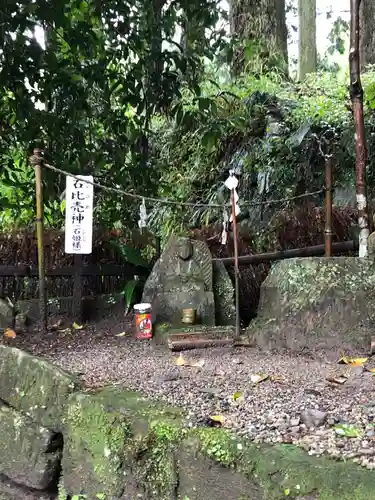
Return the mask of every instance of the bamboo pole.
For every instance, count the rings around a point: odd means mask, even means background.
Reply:
[[[332,257],[332,157],[327,157],[325,163],[325,232],[325,257]]]
[[[359,257],[368,257],[368,247],[367,242],[369,234],[368,208],[367,203],[366,174],[366,165],[367,153],[364,120],[363,103],[363,90],[361,82],[359,45],[360,41],[360,26],[359,15],[361,0],[350,0],[350,7],[351,16],[350,27],[350,50],[349,55],[350,77],[350,91],[355,129],[356,170],[356,199],[358,211],[359,241]]]
[[[317,245],[309,247],[279,251],[242,256],[238,257],[238,263],[242,265],[249,264],[255,265],[260,263],[299,257],[305,257],[322,256],[325,252],[325,244],[321,245]],[[350,241],[338,243],[332,243],[332,253],[346,253],[358,249],[358,242]],[[225,266],[233,265],[236,260],[232,257],[228,257],[224,258],[214,258],[213,261],[221,261]]]
[[[234,256],[235,278],[235,298],[236,320],[236,329],[235,334],[236,338],[240,338],[240,318],[239,295],[239,275],[238,252],[238,234],[236,216],[236,212],[235,208],[236,206],[235,193],[235,189],[232,189],[231,192],[232,214],[233,233],[234,251]]]
[[[45,266],[44,243],[44,215],[43,204],[42,181],[42,168],[43,160],[42,151],[39,149],[34,149],[33,152],[32,163],[34,167],[35,173],[36,199],[36,220],[37,238],[38,260],[39,292],[39,311],[40,315],[39,319],[41,332],[44,333],[47,331],[47,308],[46,287]]]

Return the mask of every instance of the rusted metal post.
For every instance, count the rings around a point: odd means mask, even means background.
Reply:
[[[360,33],[360,24],[359,15],[361,0],[351,0],[350,5],[351,12],[350,31],[350,51],[349,55],[350,77],[350,92],[355,128],[356,169],[356,199],[358,211],[359,241],[359,257],[367,257],[368,253],[367,243],[369,232],[366,181],[366,163],[367,155],[363,106],[363,91],[360,74],[360,55],[359,51]]]
[[[39,292],[39,297],[40,329],[44,334],[47,330],[47,305],[46,288],[45,265],[44,242],[44,214],[43,205],[42,182],[42,171],[43,159],[42,150],[34,148],[32,157],[30,159],[30,164],[34,167],[35,173],[36,199],[36,218],[37,240],[38,262]]]
[[[240,318],[239,295],[239,274],[238,251],[238,236],[236,216],[236,208],[235,189],[231,189],[231,200],[233,232],[234,254],[235,283],[235,298],[236,320],[236,327],[235,334],[236,338],[240,338]]]
[[[326,158],[325,165],[325,232],[325,257],[332,257],[332,156]]]

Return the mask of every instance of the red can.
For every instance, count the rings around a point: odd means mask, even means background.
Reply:
[[[138,339],[152,339],[152,315],[151,317],[152,309],[151,304],[147,303],[142,303],[134,305],[135,323],[135,337]]]

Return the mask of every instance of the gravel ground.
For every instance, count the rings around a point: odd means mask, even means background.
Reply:
[[[130,330],[128,324],[108,321],[70,334],[51,333],[42,338],[18,336],[14,343],[19,347],[46,358],[67,370],[79,374],[88,387],[98,387],[111,383],[119,383],[131,389],[140,391],[146,395],[185,408],[188,412],[188,425],[213,424],[209,416],[218,415],[224,417],[223,425],[258,442],[277,443],[293,443],[304,448],[311,455],[329,455],[338,459],[351,459],[369,469],[375,469],[375,380],[372,373],[360,367],[349,369],[347,365],[340,365],[328,355],[317,354],[315,358],[276,353],[262,353],[255,349],[243,348],[213,348],[182,353],[184,360],[199,366],[176,366],[179,355],[170,353],[166,348],[157,347],[148,341],[137,341],[129,335],[118,337],[119,333]],[[327,376],[337,377],[343,374],[347,377],[345,384],[328,383]],[[267,375],[268,379],[256,384],[252,382],[254,375],[260,373]],[[341,423],[343,431],[357,434],[353,437],[339,435]],[[375,360],[370,359],[368,367],[375,366]]]

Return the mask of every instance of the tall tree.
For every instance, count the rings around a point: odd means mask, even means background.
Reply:
[[[299,0],[298,7],[299,29],[299,41],[298,74],[298,79],[303,80],[307,74],[316,72],[317,68],[317,58],[316,35],[316,0]]]
[[[287,30],[285,14],[285,0],[230,0],[230,26],[231,34],[238,38],[241,42],[242,50],[238,50],[235,55],[233,65],[234,71],[238,73],[246,69],[246,59],[251,57],[253,53],[259,54],[265,59],[273,61],[287,71],[288,52],[287,49]]]
[[[360,8],[360,48],[361,66],[363,67],[370,64],[375,64],[375,4],[374,0],[362,0]]]

